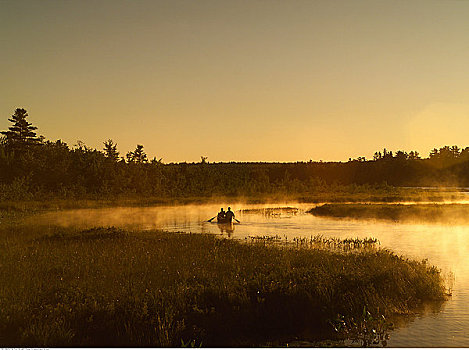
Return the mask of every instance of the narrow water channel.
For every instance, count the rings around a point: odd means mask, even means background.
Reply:
[[[232,239],[248,240],[255,236],[277,236],[291,240],[296,237],[308,237],[320,234],[326,237],[351,238],[375,237],[380,241],[380,247],[388,248],[400,255],[418,260],[427,259],[429,263],[438,266],[452,283],[453,296],[437,310],[429,310],[414,318],[404,327],[399,328],[392,332],[388,347],[469,347],[469,268],[469,226],[441,225],[418,223],[407,224],[377,221],[353,220],[318,218],[305,212],[315,204],[284,203],[256,205],[244,204],[233,204],[232,208],[241,223],[229,226],[206,222],[214,216],[223,204],[177,206],[171,207],[123,208],[88,209],[46,213],[32,219],[35,223],[40,224],[82,227],[111,226],[140,229],[161,229],[173,232],[211,233]],[[284,208],[272,210],[267,208]]]

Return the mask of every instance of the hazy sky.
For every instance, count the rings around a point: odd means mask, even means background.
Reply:
[[[0,0],[0,131],[11,125],[7,120],[18,106],[26,108],[39,133],[51,140],[61,139],[73,146],[78,139],[101,150],[103,140],[113,138],[122,155],[142,143],[150,158],[156,156],[164,161],[199,161],[202,154],[210,161],[260,161],[343,160],[360,156],[370,157],[381,148],[417,150],[426,157],[431,148],[449,145],[469,146],[469,1],[396,0],[392,1],[294,1],[217,0],[209,1],[104,0],[90,1]]]

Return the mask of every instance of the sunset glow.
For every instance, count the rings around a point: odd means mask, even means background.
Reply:
[[[102,149],[102,142],[110,138],[117,142],[121,155],[143,143],[149,157],[163,158],[165,162],[196,161],[203,155],[210,161],[279,161],[346,160],[360,156],[371,158],[374,152],[385,147],[392,150],[417,150],[425,157],[433,147],[448,145],[468,146],[465,130],[469,128],[469,106],[467,102],[469,79],[469,46],[467,42],[469,31],[469,2],[459,1],[116,1],[4,1],[0,2],[1,72],[3,83],[0,89],[0,130],[8,128],[8,118],[17,107],[25,108],[40,134],[51,140],[62,139],[71,146],[80,140],[90,147]]]

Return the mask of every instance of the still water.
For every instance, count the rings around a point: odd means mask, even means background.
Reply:
[[[276,203],[259,205],[243,204],[231,204],[240,224],[229,226],[206,222],[223,206],[226,210],[226,204],[193,205],[166,207],[88,209],[56,212],[51,212],[34,218],[35,223],[80,227],[111,226],[139,229],[160,229],[175,232],[209,233],[232,239],[248,240],[254,236],[279,236],[291,240],[296,237],[308,237],[320,234],[326,237],[351,238],[373,237],[379,239],[381,248],[388,248],[400,255],[419,260],[428,259],[429,263],[438,266],[451,284],[453,294],[451,298],[437,310],[427,311],[409,321],[406,326],[393,330],[388,346],[393,347],[469,347],[469,225],[443,225],[416,223],[408,224],[374,221],[318,218],[305,212],[317,204],[315,204]]]

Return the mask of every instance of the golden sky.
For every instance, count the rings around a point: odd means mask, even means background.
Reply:
[[[396,0],[390,1],[317,0],[299,1],[213,0],[159,1],[153,0],[45,1],[0,0],[0,131],[11,125],[7,120],[17,106],[26,108],[39,133],[51,140],[61,139],[73,146],[79,139],[89,146],[101,149],[103,141],[112,137],[122,155],[142,143],[150,158],[156,156],[166,162],[198,161],[203,154],[210,161],[273,161],[342,160],[363,156],[370,158],[376,150],[417,150],[426,157],[431,148],[449,145],[469,146],[469,1]]]

